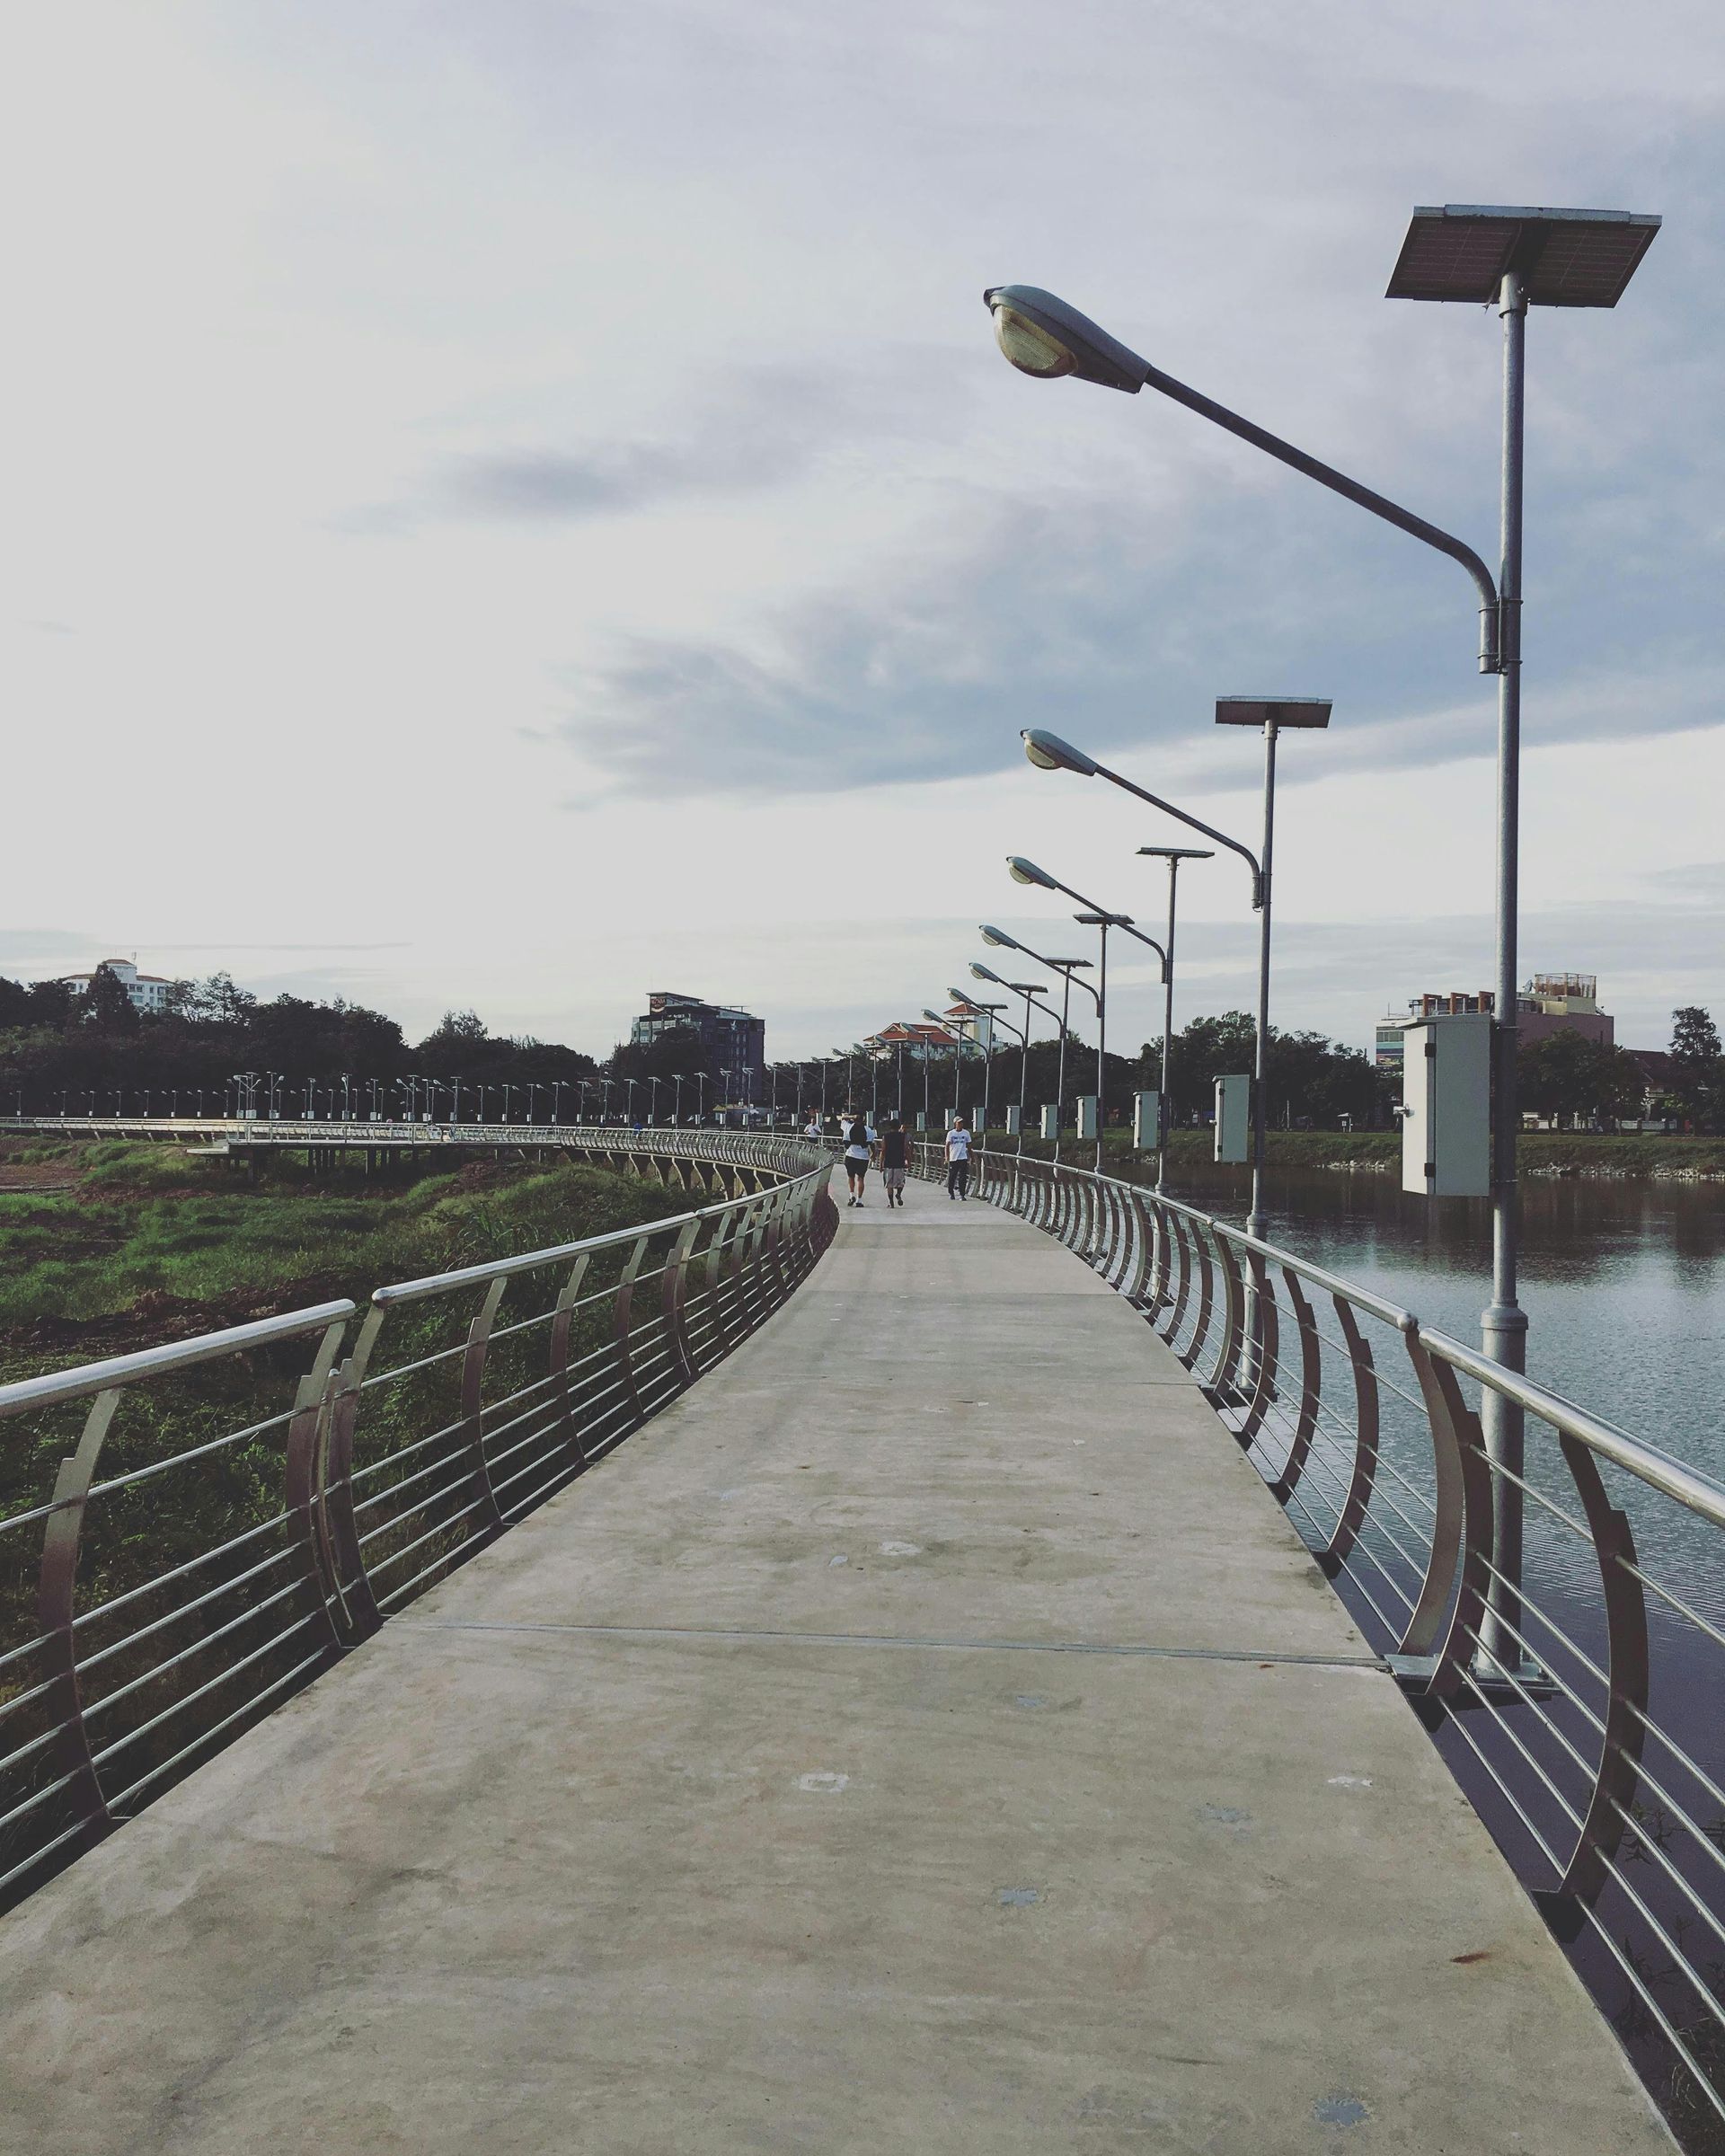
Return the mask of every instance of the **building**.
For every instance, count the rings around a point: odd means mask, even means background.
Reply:
[[[166,977],[139,973],[135,961],[112,958],[102,964],[119,980],[135,1009],[141,1014],[153,1014],[164,1011],[173,982]],[[75,995],[89,994],[94,976],[94,971],[58,976],[59,982]]]
[[[704,1057],[712,1069],[731,1072],[729,1091],[733,1100],[746,1103],[758,1099],[765,1062],[765,1021],[746,1012],[674,992],[649,992],[647,1012],[632,1021],[630,1038],[634,1045],[650,1045],[669,1034],[690,1030],[699,1035]]]
[[[1517,1034],[1521,1044],[1545,1038],[1562,1030],[1573,1030],[1589,1041],[1608,1046],[1614,1044],[1614,1019],[1598,1008],[1597,976],[1576,973],[1540,973],[1526,983],[1517,1001]],[[1492,1013],[1495,1001],[1493,991],[1428,993],[1410,999],[1407,1018],[1392,1014],[1378,1021],[1375,1032],[1376,1067],[1399,1074],[1402,1066],[1402,1028],[1407,1022],[1438,1015]]]
[[[877,1032],[865,1037],[860,1046],[878,1059],[893,1059],[902,1048],[907,1056],[916,1059],[941,1059],[952,1055],[953,1034],[934,1022],[919,1019],[912,1021],[893,1021]],[[990,1023],[990,1013],[977,1013],[967,1003],[952,1006],[946,1014],[950,1024],[970,1044],[976,1043],[978,1016],[986,1027]]]

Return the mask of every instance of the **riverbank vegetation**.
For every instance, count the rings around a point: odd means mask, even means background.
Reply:
[[[314,1173],[283,1161],[267,1162],[250,1182],[222,1162],[191,1163],[177,1147],[99,1142],[9,1146],[0,1178],[0,1364],[6,1376],[191,1335],[345,1294],[362,1301],[376,1286],[605,1233],[680,1210],[677,1195],[656,1185],[586,1165],[473,1162],[452,1171],[398,1164],[370,1179],[341,1171]]]

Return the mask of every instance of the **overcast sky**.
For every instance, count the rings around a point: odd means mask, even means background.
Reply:
[[[1024,765],[1017,728],[1049,725],[1252,840],[1259,747],[1209,722],[1217,692],[1332,695],[1331,732],[1287,740],[1278,841],[1278,1019],[1368,1044],[1373,1018],[1419,991],[1491,981],[1493,685],[1474,672],[1474,597],[1452,565],[1160,400],[1023,379],[998,358],[979,295],[998,280],[1054,287],[1168,368],[1495,552],[1499,328],[1495,314],[1382,298],[1411,204],[1517,201],[1660,212],[1666,225],[1616,313],[1536,313],[1530,325],[1524,967],[1597,970],[1622,1041],[1661,1045],[1676,1003],[1725,1003],[1721,273],[1725,33],[1717,4],[1317,0],[1298,9],[1238,0],[65,0],[8,14],[0,116],[10,376],[2,426],[6,833],[0,882],[0,971],[33,976],[135,950],[146,968],[364,1000],[424,1032],[447,1005],[602,1052],[660,985],[753,1007],[776,1056],[818,1053],[943,996],[992,919],[1048,950],[1090,936],[1004,875],[1011,852],[1154,925],[1164,875],[1134,850],[1181,834],[1110,788]],[[1182,882],[1182,1014],[1248,1003],[1254,938],[1243,870],[1225,856]],[[1151,968],[1121,967],[1112,1037],[1134,1046],[1160,1023]]]

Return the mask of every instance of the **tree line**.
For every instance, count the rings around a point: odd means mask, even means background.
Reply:
[[[29,985],[0,977],[0,1113],[218,1114],[238,1107],[245,1077],[259,1112],[448,1115],[513,1118],[539,1114],[689,1118],[719,1103],[723,1079],[693,1028],[650,1042],[617,1044],[604,1058],[530,1037],[494,1037],[473,1011],[449,1011],[424,1039],[410,1044],[396,1020],[341,998],[324,1003],[286,994],[262,1001],[223,974],[172,984],[160,1012],[139,1012],[111,968],[99,968],[83,995],[55,980]],[[1273,1127],[1388,1127],[1400,1082],[1363,1053],[1315,1031],[1270,1029],[1268,1115]],[[1648,1074],[1636,1056],[1564,1029],[1520,1050],[1521,1104],[1538,1115],[1608,1121],[1640,1118],[1650,1092]],[[1702,1131],[1725,1127],[1725,1053],[1707,1009],[1678,1009],[1652,1109]],[[1208,1119],[1216,1076],[1252,1070],[1255,1039],[1252,1015],[1234,1011],[1193,1019],[1173,1037],[1170,1112],[1182,1125]],[[988,1059],[987,1094],[995,1117],[1023,1091],[1031,1111],[1057,1098],[1060,1047],[1051,1039],[1007,1047]],[[960,1106],[974,1116],[983,1105],[983,1057],[975,1053],[902,1065],[905,1111]],[[859,1050],[847,1067],[827,1065],[826,1098],[831,1114],[854,1102],[884,1114],[899,1104],[898,1061],[872,1062]],[[1137,1055],[1107,1056],[1106,1111],[1110,1123],[1128,1120],[1134,1092],[1160,1087],[1161,1043],[1145,1042]],[[1066,1040],[1065,1102],[1096,1090],[1094,1045],[1075,1030]],[[805,1110],[822,1098],[818,1065],[779,1065],[774,1089],[783,1111],[796,1106],[799,1072]]]
[[[630,1080],[647,1086],[635,1104],[644,1108],[652,1078],[680,1070],[690,1082],[685,1110],[718,1082],[697,1033],[685,1029],[648,1046],[619,1044],[604,1061],[566,1046],[526,1037],[494,1037],[473,1011],[449,1011],[425,1038],[411,1044],[394,1019],[342,998],[323,1003],[285,994],[266,1001],[236,985],[226,973],[172,984],[159,1012],[139,1012],[113,970],[102,966],[83,994],[55,980],[28,985],[0,977],[0,1112],[113,1115],[233,1113],[246,1096],[261,1113],[398,1115],[415,1106],[424,1112],[520,1116],[532,1110],[573,1117],[583,1096],[594,1115],[606,1098],[615,1112],[631,1099]]]

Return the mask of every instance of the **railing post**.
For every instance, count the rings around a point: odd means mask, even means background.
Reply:
[[[686,1318],[686,1275],[691,1250],[699,1224],[693,1216],[684,1224],[666,1264],[662,1282],[661,1305],[675,1359],[685,1386],[693,1384],[699,1374],[689,1344]]]
[[[310,1371],[301,1379],[286,1436],[284,1484],[287,1510],[296,1524],[305,1584],[326,1635],[325,1644],[334,1652],[346,1646],[341,1620],[341,1596],[332,1549],[317,1506],[319,1456],[326,1442],[334,1394],[332,1369],[347,1326],[344,1319],[327,1327]]]
[[[84,1507],[104,1439],[123,1393],[117,1388],[100,1392],[92,1402],[75,1453],[61,1462],[51,1499],[56,1508],[45,1523],[39,1582],[38,1612],[49,1678],[42,1706],[57,1732],[49,1757],[68,1781],[68,1798],[82,1828],[93,1839],[117,1823],[108,1806],[93,1758],[84,1720],[75,1634],[75,1589]]]
[[[614,1330],[620,1375],[630,1401],[637,1426],[646,1419],[633,1365],[632,1339],[632,1313],[634,1286],[649,1241],[646,1233],[637,1236],[616,1286]]]
[[[549,1365],[557,1422],[566,1448],[572,1454],[578,1469],[587,1465],[587,1454],[578,1425],[569,1379],[574,1309],[588,1268],[591,1252],[582,1251],[575,1260],[554,1307],[549,1347]]]
[[[387,1312],[375,1303],[367,1311],[353,1350],[331,1380],[315,1460],[314,1491],[315,1510],[330,1578],[334,1587],[344,1646],[350,1646],[377,1630],[384,1621],[372,1589],[359,1541],[353,1484],[354,1435],[366,1372]]]
[[[1278,1501],[1286,1506],[1304,1471],[1316,1429],[1322,1383],[1321,1345],[1314,1316],[1298,1278],[1291,1268],[1285,1265],[1280,1268],[1299,1336],[1301,1356],[1300,1392],[1296,1425],[1283,1468],[1271,1488]]]
[[[482,1382],[490,1339],[497,1312],[508,1285],[508,1276],[494,1279],[489,1286],[479,1313],[471,1325],[462,1367],[461,1390],[464,1436],[471,1451],[473,1478],[479,1493],[481,1523],[496,1532],[503,1525],[502,1514],[491,1482],[484,1448]]]
[[[1354,1455],[1348,1486],[1334,1533],[1318,1560],[1333,1578],[1356,1544],[1374,1490],[1379,1443],[1379,1393],[1371,1345],[1361,1331],[1350,1304],[1340,1293],[1333,1293],[1331,1297],[1354,1374],[1356,1408]]]
[[[1649,1633],[1644,1591],[1634,1575],[1637,1551],[1627,1515],[1611,1506],[1597,1462],[1587,1447],[1561,1431],[1558,1440],[1583,1506],[1600,1571],[1606,1619],[1609,1692],[1597,1772],[1573,1851],[1551,1896],[1590,1904],[1603,1886],[1607,1866],[1621,1842],[1639,1777],[1650,1683]]]
[[[1276,1390],[1278,1364],[1278,1316],[1266,1263],[1261,1253],[1253,1250],[1246,1254],[1252,1284],[1248,1303],[1252,1313],[1255,1336],[1252,1389],[1237,1436],[1243,1447],[1250,1445],[1261,1427]]]
[[[1437,1499],[1429,1560],[1419,1598],[1396,1651],[1410,1657],[1436,1654],[1436,1664],[1424,1692],[1438,1698],[1450,1698],[1461,1686],[1463,1664],[1473,1651],[1467,1642],[1478,1637],[1486,1593],[1492,1538],[1491,1479],[1476,1419],[1463,1401],[1453,1369],[1435,1361],[1420,1339],[1417,1321],[1411,1321],[1403,1334],[1426,1407],[1433,1446]],[[1442,1624],[1446,1606],[1451,1611],[1447,1626]]]

